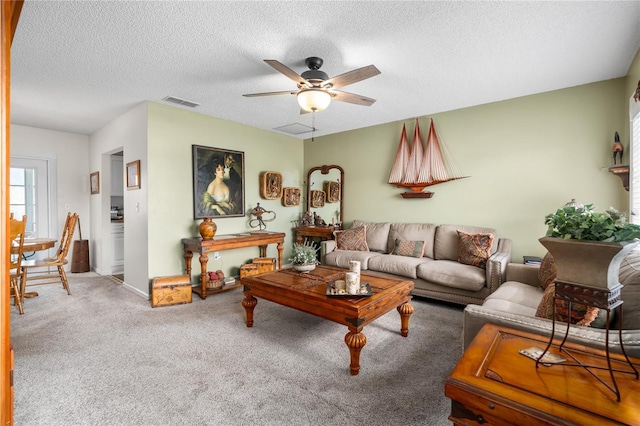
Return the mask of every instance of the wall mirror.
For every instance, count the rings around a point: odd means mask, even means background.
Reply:
[[[309,170],[307,178],[307,211],[318,214],[325,221],[327,225],[341,225],[343,221],[343,207],[344,203],[343,199],[344,189],[344,171],[340,166],[334,165],[324,165],[322,166],[314,167]]]

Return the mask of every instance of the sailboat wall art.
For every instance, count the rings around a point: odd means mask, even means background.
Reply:
[[[423,147],[418,118],[416,120],[412,145],[410,148],[406,132],[406,127],[403,123],[402,132],[394,163],[390,174],[388,183],[401,188],[407,188],[411,190],[401,194],[403,198],[431,198],[435,193],[423,190],[427,187],[468,177],[461,174],[457,169],[446,149],[437,136],[433,119],[430,120],[430,127],[426,143]]]

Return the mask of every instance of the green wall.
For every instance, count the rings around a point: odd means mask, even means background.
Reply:
[[[338,164],[345,169],[345,223],[360,219],[371,221],[444,223],[485,226],[497,228],[499,236],[513,239],[513,261],[521,263],[523,255],[543,255],[544,250],[537,240],[545,234],[544,216],[574,198],[581,203],[593,203],[599,211],[611,206],[624,211],[628,210],[628,194],[622,187],[618,178],[607,171],[612,164],[611,148],[615,131],[623,132],[628,118],[625,102],[625,78],[613,80],[442,113],[420,118],[421,133],[426,137],[430,118],[434,119],[441,142],[445,144],[460,171],[470,178],[438,185],[431,188],[435,195],[430,199],[404,199],[399,195],[403,190],[387,183],[404,122],[411,142],[415,119],[356,130],[305,141],[305,169],[322,164]]]
[[[199,236],[198,227],[201,220],[193,220],[193,200],[192,145],[202,145],[245,152],[245,217],[214,219],[217,224],[219,235],[248,231],[249,212],[259,202],[261,206],[276,213],[276,220],[268,224],[268,230],[287,232],[285,262],[291,246],[291,221],[299,218],[302,207],[283,207],[280,200],[264,200],[259,195],[259,176],[262,171],[276,171],[282,173],[285,186],[303,187],[303,141],[279,134],[161,104],[149,103],[148,161],[148,223],[149,277],[180,274],[184,269],[181,238]],[[216,260],[210,256],[207,270],[221,269],[227,274],[238,274],[237,268],[259,254],[257,247],[221,252],[221,260]],[[193,259],[193,278],[200,273],[197,253]],[[275,245],[270,245],[267,256],[276,257]]]

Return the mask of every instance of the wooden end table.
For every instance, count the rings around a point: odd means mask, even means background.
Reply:
[[[297,273],[290,268],[258,275],[244,277],[240,280],[244,286],[245,297],[242,304],[246,312],[246,326],[253,327],[254,309],[257,304],[257,297],[292,308],[347,326],[349,331],[344,338],[350,352],[350,374],[357,375],[360,369],[360,353],[366,342],[366,338],[362,331],[364,326],[395,308],[399,312],[401,319],[400,334],[405,338],[408,334],[409,317],[414,310],[410,303],[411,295],[414,285],[412,281],[377,277],[365,273],[361,274],[361,282],[368,282],[374,295],[365,297],[361,296],[333,297],[326,295],[327,283],[336,279],[344,279],[345,270],[331,267],[319,266],[309,273]]]
[[[621,400],[616,402],[616,396],[587,370],[558,364],[536,368],[536,361],[521,354],[519,350],[535,346],[544,349],[548,342],[548,337],[497,326],[492,324],[485,324],[463,355],[445,383],[445,395],[453,400],[450,418],[456,425],[476,425],[480,424],[505,425],[578,425],[640,424],[640,381],[631,375],[623,374],[618,377],[618,385],[621,391]],[[604,370],[590,370],[594,374],[601,375],[605,380],[609,376],[605,351],[565,342],[565,347],[590,364],[603,366]],[[622,354],[610,354],[612,363],[619,368],[629,367]],[[562,356],[556,340],[549,351]],[[629,358],[636,366],[640,366],[640,359]]]
[[[340,229],[330,225],[325,226],[300,226],[293,229],[295,233],[296,237],[296,241],[298,244],[302,244],[305,237],[318,237],[322,239],[329,240],[334,240],[333,232]]]

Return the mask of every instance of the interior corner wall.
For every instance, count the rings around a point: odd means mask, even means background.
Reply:
[[[56,189],[56,210],[57,221],[56,228],[50,230],[50,237],[59,239],[64,225],[67,211],[77,212],[84,227],[83,238],[91,240],[89,206],[89,146],[89,137],[85,135],[36,128],[11,124],[11,156],[18,156],[28,158],[55,159],[57,176]]]
[[[283,174],[283,187],[302,187],[304,179],[303,160],[303,141],[286,135],[262,130],[180,108],[158,103],[149,103],[148,163],[148,178],[143,180],[143,185],[149,185],[148,216],[149,279],[160,276],[184,274],[185,264],[181,239],[187,237],[199,237],[198,226],[201,220],[194,220],[194,203],[192,153],[192,145],[198,145],[244,152],[245,215],[241,217],[213,218],[217,225],[217,234],[229,234],[251,231],[248,223],[251,218],[249,213],[259,201],[261,207],[276,214],[276,220],[267,223],[267,231],[286,232],[284,260],[289,256],[292,242],[292,221],[300,218],[302,206],[283,207],[281,200],[268,200],[260,198],[259,187],[259,177],[262,172],[275,171]],[[238,267],[260,254],[257,247],[220,252],[221,257],[217,261],[210,255],[207,271],[223,270],[226,275],[238,275]],[[195,254],[192,261],[192,282],[197,282],[200,273],[199,256]],[[266,256],[276,257],[277,253],[275,246],[269,245]]]
[[[147,174],[147,124],[148,118],[147,103],[141,103],[95,132],[90,137],[90,172],[100,171],[100,193],[90,196],[92,234],[94,238],[90,250],[94,270],[102,274],[109,274],[111,270],[112,254],[112,244],[110,212],[111,201],[110,196],[111,169],[110,156],[114,152],[123,151],[123,164],[140,159],[141,189],[124,191],[125,237],[124,235],[125,279],[126,284],[139,294],[148,295],[148,281],[147,210],[148,183]]]
[[[615,131],[623,129],[628,118],[624,104],[625,78],[612,80],[436,114],[419,119],[423,138],[428,134],[429,118],[433,118],[441,141],[445,144],[460,171],[469,178],[445,183],[428,188],[436,194],[430,199],[403,199],[400,195],[404,190],[387,183],[398,145],[403,123],[406,123],[410,142],[413,138],[414,119],[356,130],[305,141],[304,160],[305,169],[324,164],[337,164],[345,169],[344,195],[345,199],[344,218],[347,226],[355,219],[396,222],[422,222],[485,226],[496,228],[499,236],[513,239],[512,261],[521,263],[523,255],[544,255],[544,249],[537,240],[546,233],[544,217],[574,198],[583,204],[592,203],[600,211],[613,207],[626,212],[629,207],[628,192],[624,190],[619,179],[607,170],[612,164],[612,146]]]

